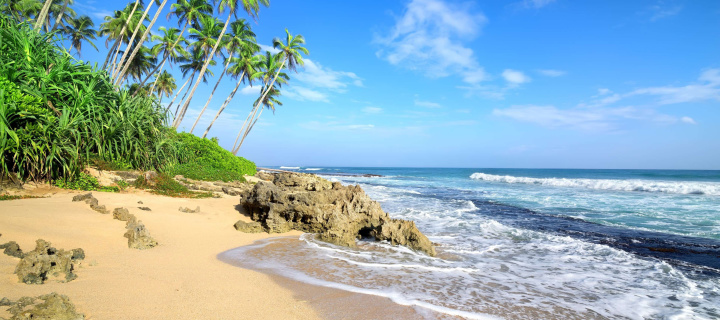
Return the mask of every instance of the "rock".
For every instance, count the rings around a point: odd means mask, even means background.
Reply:
[[[134,218],[128,221],[126,227],[127,231],[124,235],[128,240],[128,247],[141,250],[155,247],[159,243],[151,237],[149,232],[141,221],[136,221]]]
[[[435,256],[435,250],[428,238],[420,232],[412,221],[392,219],[382,209],[379,203],[373,200],[358,186],[343,186],[339,183],[333,183],[313,175],[297,173],[278,173],[274,175],[273,183],[259,182],[249,191],[241,195],[241,204],[250,215],[253,221],[260,223],[264,231],[271,233],[282,233],[292,230],[298,230],[311,233],[317,233],[319,239],[339,245],[355,247],[357,238],[370,238],[382,241],[386,240],[394,244],[402,245]],[[240,224],[241,229],[247,227]]]
[[[259,233],[264,231],[263,226],[258,222],[253,221],[253,222],[248,223],[241,220],[234,224],[235,229],[242,232],[249,233]]]
[[[88,200],[89,199],[94,198],[92,194],[93,193],[85,193],[87,194],[82,194],[74,196],[72,199],[73,202],[84,201]]]
[[[23,297],[8,310],[12,316],[9,320],[26,320],[30,319],[37,320],[76,320],[85,319],[84,315],[77,313],[74,305],[72,304],[67,296],[58,294],[54,292],[49,294],[40,296],[36,298],[27,297]],[[40,302],[36,303],[38,299]]]
[[[95,205],[91,204],[90,206],[93,210],[102,214],[109,214],[110,212],[110,211],[106,209],[105,205]],[[96,198],[95,200],[97,201]]]
[[[273,181],[274,177],[274,174],[263,171],[262,171],[255,173],[255,177],[256,177],[262,180],[269,181]]]
[[[123,178],[116,174],[112,171],[106,171],[88,167],[85,170],[85,172],[92,176],[96,178],[100,186],[110,186],[114,185],[119,181],[124,180]]]
[[[85,194],[77,195],[73,197],[72,201],[75,202],[79,201],[83,201],[89,205],[91,209],[98,212],[102,214],[109,214],[110,212],[106,208],[104,205],[99,205],[99,203],[97,199],[91,194],[93,193],[87,193]]]
[[[156,182],[158,176],[157,172],[153,171],[148,171],[144,173],[143,176],[147,184],[151,186],[154,186]]]
[[[26,253],[16,267],[15,271],[20,281],[29,284],[41,284],[51,278],[53,278],[61,282],[68,282],[78,277],[73,273],[74,267],[74,263],[79,259],[84,258],[84,252],[76,250],[83,250],[77,249],[69,251],[59,250],[51,246],[51,244],[39,238],[36,242],[36,248],[32,251]],[[79,252],[83,252],[81,257]]]
[[[75,261],[80,260],[84,260],[85,258],[85,254],[83,249],[81,248],[71,249],[72,254],[71,259],[71,260]]]
[[[7,255],[19,258],[23,258],[23,253],[18,244],[14,241],[10,241],[10,242],[0,245],[0,249],[4,249],[3,253]]]
[[[8,298],[4,297],[1,299],[0,300],[0,306],[9,306],[13,304]]]
[[[144,204],[143,201],[139,201],[136,203],[140,204]]]
[[[115,208],[113,211],[113,218],[117,220],[124,221],[128,221],[130,220],[130,216],[132,216],[126,208]]]
[[[191,209],[187,207],[179,207],[179,211],[181,212],[190,213],[196,213],[200,212],[200,207],[198,206],[197,205],[196,209]]]
[[[226,187],[222,187],[222,192],[231,196],[237,196],[240,194],[240,190],[234,189],[236,188]]]
[[[148,207],[138,207],[138,209],[145,211],[150,211],[152,210]]]

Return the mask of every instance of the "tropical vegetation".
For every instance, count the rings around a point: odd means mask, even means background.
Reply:
[[[85,179],[80,173],[86,165],[94,163],[120,163],[128,169],[157,170],[168,177],[179,173],[191,179],[212,180],[241,180],[243,175],[255,173],[255,164],[236,155],[265,109],[275,110],[280,105],[281,87],[291,79],[285,70],[293,71],[303,64],[302,55],[308,54],[303,37],[285,30],[285,37],[272,40],[277,53],[262,50],[252,29],[252,22],[238,17],[242,11],[256,22],[261,7],[269,7],[269,0],[220,0],[216,6],[206,0],[177,0],[169,5],[168,19],[175,18],[178,26],[155,26],[169,0],[133,0],[104,18],[97,28],[91,17],[76,14],[73,0],[0,0],[0,143],[2,176],[15,180],[53,180],[65,185]],[[216,139],[206,139],[214,124],[231,104],[241,84],[256,85],[261,88],[258,99],[246,108],[248,115],[243,123],[236,123],[240,130],[230,152],[219,146]],[[229,81],[233,90],[228,93],[201,138],[192,135],[223,81]],[[198,88],[203,83],[214,86],[188,133],[176,133],[185,118]],[[105,61],[90,63],[79,60],[85,49],[99,50],[95,42],[104,38]],[[179,68],[183,79],[176,80],[168,69]]]

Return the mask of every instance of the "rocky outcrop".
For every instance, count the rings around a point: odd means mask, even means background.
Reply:
[[[38,239],[34,250],[25,254],[17,266],[15,271],[20,281],[29,284],[41,284],[50,279],[54,279],[60,282],[69,282],[77,277],[73,272],[75,263],[85,258],[83,249],[76,249],[69,251],[53,248],[50,243],[41,239]]]
[[[200,207],[198,206],[197,205],[196,209],[191,209],[187,207],[179,207],[179,211],[181,212],[188,213],[199,213],[200,211]]]
[[[232,196],[236,196],[251,189],[252,185],[246,182],[236,181],[222,182],[224,181],[212,181],[214,182],[189,179],[181,175],[176,175],[173,179],[185,186],[190,190],[198,191],[202,191],[227,194]]]
[[[8,320],[26,320],[30,319],[37,320],[76,320],[85,319],[84,315],[77,313],[76,309],[67,296],[58,294],[53,292],[49,294],[36,297],[37,298],[27,297],[22,297],[7,310],[13,316]]]
[[[19,258],[23,258],[23,253],[18,244],[14,241],[11,241],[4,244],[0,245],[0,249],[4,249],[3,253],[7,255]]]
[[[149,232],[141,221],[137,221],[133,216],[127,223],[126,227],[127,231],[124,235],[128,240],[128,247],[141,250],[152,248],[158,245],[157,241],[151,237]]]
[[[373,200],[358,186],[342,186],[339,182],[332,183],[315,175],[296,173],[279,173],[274,175],[273,182],[258,182],[253,189],[241,195],[241,204],[254,221],[260,223],[264,231],[271,233],[280,233],[295,230],[318,234],[319,239],[339,245],[355,247],[357,238],[370,238],[405,246],[435,256],[435,250],[428,238],[419,231],[414,222],[390,218],[382,209],[379,203]],[[241,223],[240,228],[246,228]]]
[[[254,222],[245,222],[241,220],[234,224],[235,229],[242,232],[249,233],[259,233],[264,231],[263,226],[258,222],[252,221]]]
[[[117,220],[124,221],[130,221],[131,219],[135,219],[135,216],[129,213],[128,209],[124,208],[115,208],[113,212],[113,218]]]
[[[88,204],[89,204],[90,208],[102,214],[108,214],[111,212],[103,205],[99,205],[99,203],[97,199],[91,194],[93,193],[87,193],[85,194],[77,195],[73,197],[72,201],[75,202],[83,201]]]

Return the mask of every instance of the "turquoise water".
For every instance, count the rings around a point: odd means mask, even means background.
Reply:
[[[311,235],[303,235],[290,251],[263,251],[262,255],[252,255],[252,250],[262,250],[270,241],[228,252],[229,256],[240,257],[252,266],[310,283],[387,297],[399,303],[468,318],[544,319],[549,318],[576,319],[596,318],[629,319],[720,319],[720,171],[618,170],[374,168],[287,168],[283,169],[319,174],[344,184],[358,184],[393,217],[412,220],[438,246],[439,258],[431,258],[404,248],[383,243],[359,241],[360,250],[339,247],[315,240]],[[377,174],[383,177],[359,177],[352,174]]]

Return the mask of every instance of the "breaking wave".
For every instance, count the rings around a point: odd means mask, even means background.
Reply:
[[[652,192],[657,192],[677,194],[710,195],[720,195],[720,183],[714,182],[664,181],[642,180],[587,179],[545,178],[518,177],[505,175],[496,175],[481,173],[473,173],[470,177],[471,179],[495,182],[525,184],[559,187],[576,187],[601,190]]]

